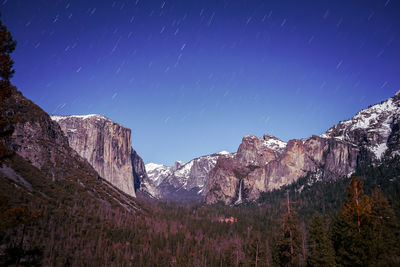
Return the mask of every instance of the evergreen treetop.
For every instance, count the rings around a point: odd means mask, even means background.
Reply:
[[[13,68],[14,61],[11,59],[10,54],[14,51],[16,46],[16,42],[12,37],[11,33],[8,31],[6,26],[2,24],[1,17],[1,13],[0,15],[0,76],[2,80],[8,83],[10,79],[11,78],[12,78],[15,71]]]

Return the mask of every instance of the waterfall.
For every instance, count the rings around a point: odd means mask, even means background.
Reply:
[[[239,185],[238,198],[235,202],[234,204],[237,205],[242,203],[242,189],[243,179],[242,179],[239,181]]]

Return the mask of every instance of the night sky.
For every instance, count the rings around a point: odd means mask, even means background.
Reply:
[[[268,1],[170,0],[166,1],[146,0],[116,1],[108,0],[78,1],[56,0],[0,0],[2,19],[18,42],[14,56],[16,73],[12,81],[25,96],[31,99],[50,114],[102,114],[132,129],[133,146],[145,161],[170,165],[176,160],[186,161],[199,156],[225,150],[235,152],[243,136],[250,134],[261,136],[267,132],[285,141],[323,133],[338,121],[348,119],[360,110],[394,95],[400,88],[400,2],[395,0],[357,1]]]

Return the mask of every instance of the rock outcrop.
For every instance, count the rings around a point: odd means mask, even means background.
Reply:
[[[75,115],[73,116],[52,116],[51,118],[60,125],[62,130],[68,138],[69,145],[82,157],[88,161],[99,174],[99,175],[124,192],[132,196],[136,196],[134,184],[134,173],[131,156],[133,152],[131,141],[131,130],[101,115]]]
[[[161,196],[157,188],[152,181],[148,176],[146,170],[145,165],[142,159],[137,153],[135,150],[133,150],[131,156],[133,171],[134,182],[135,190],[140,190],[149,196],[153,198],[160,198]]]
[[[205,189],[205,201],[210,204],[220,202],[227,204],[238,204],[244,199],[250,201],[257,199],[261,192],[269,191],[294,182],[308,173],[314,173],[322,180],[330,180],[349,175],[365,164],[377,164],[385,156],[392,156],[400,154],[400,144],[399,140],[400,132],[400,95],[398,92],[395,96],[381,103],[361,111],[350,120],[341,122],[322,135],[299,140],[291,140],[287,143],[266,134],[263,139],[253,136],[244,137],[236,155],[228,157],[220,157],[215,167],[209,174],[209,180]]]
[[[69,178],[72,174],[68,170],[74,169],[76,173],[80,173],[85,176],[97,178],[97,172],[68,145],[68,140],[63,133],[58,124],[51,120],[50,116],[39,107],[11,86],[10,96],[1,98],[1,122],[10,122],[2,128],[1,133],[5,128],[10,129],[9,134],[2,135],[1,139],[5,146],[14,151],[24,159],[40,170],[54,181]]]

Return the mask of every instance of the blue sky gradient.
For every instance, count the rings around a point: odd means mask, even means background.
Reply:
[[[223,150],[235,152],[243,136],[249,134],[262,136],[265,132],[286,140],[320,134],[339,121],[350,118],[360,110],[394,95],[400,88],[400,1],[222,1],[218,0],[194,1],[175,0],[89,1],[0,0],[2,19],[18,42],[14,56],[16,73],[12,81],[22,92],[49,113],[63,115],[100,113],[132,129],[133,146],[145,161],[170,165],[177,160],[188,161],[193,158]]]

